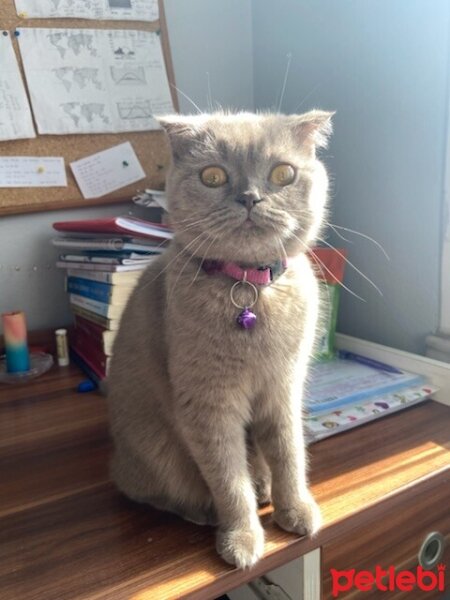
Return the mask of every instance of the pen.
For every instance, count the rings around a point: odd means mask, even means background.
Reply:
[[[394,367],[378,361],[360,355],[349,351],[343,350],[339,350],[338,354],[340,358],[345,359],[351,360],[370,367],[390,373],[397,374],[402,374],[404,372]]]

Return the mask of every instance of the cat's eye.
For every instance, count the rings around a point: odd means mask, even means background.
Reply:
[[[273,168],[270,174],[269,178],[271,182],[279,186],[285,186],[290,184],[294,181],[296,173],[294,168],[292,165],[285,163],[279,164]]]
[[[215,188],[224,185],[228,180],[227,174],[223,168],[216,166],[210,166],[202,170],[200,174],[200,178],[203,184],[209,187]]]

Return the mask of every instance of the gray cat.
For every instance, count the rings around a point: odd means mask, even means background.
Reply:
[[[110,422],[115,447],[111,470],[116,484],[128,497],[178,514],[199,524],[218,524],[216,540],[218,553],[229,563],[248,568],[263,555],[264,533],[257,514],[257,504],[273,501],[275,521],[285,530],[302,535],[315,533],[320,525],[320,512],[308,488],[302,425],[302,389],[314,342],[318,308],[318,286],[306,253],[323,223],[328,183],[325,168],[316,157],[316,147],[324,146],[331,129],[331,113],[314,110],[303,115],[255,114],[242,113],[168,117],[160,120],[170,140],[173,161],[166,181],[170,215],[175,235],[167,251],[145,271],[126,308],[115,343],[109,379]]]

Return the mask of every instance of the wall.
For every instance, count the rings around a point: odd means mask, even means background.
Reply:
[[[222,107],[253,110],[253,57],[251,9],[251,0],[164,0],[177,88],[193,100],[202,111],[210,110],[211,103],[216,109],[219,102]],[[190,113],[197,112],[195,107],[180,93],[181,112]],[[212,103],[208,99],[208,73],[209,77]]]
[[[179,88],[203,109],[207,108],[207,87],[206,72],[210,73],[212,96],[226,106],[251,109],[253,105],[251,18],[251,0],[229,0],[225,3],[218,0],[166,0],[165,5],[176,81]],[[63,273],[53,266],[58,252],[48,243],[52,234],[51,223],[60,220],[91,218],[128,212],[130,206],[117,205],[109,207],[96,207],[66,211],[49,212],[0,218],[0,313],[20,308],[26,311],[30,330],[61,326],[70,321],[67,298],[63,288]],[[181,108],[183,112],[193,112],[193,108],[185,98],[181,97]]]
[[[337,110],[334,135],[330,148],[324,154],[333,179],[332,222],[371,235],[382,244],[391,257],[390,262],[367,240],[348,234],[354,244],[347,244],[334,235],[333,242],[348,246],[351,261],[382,289],[383,298],[353,269],[347,268],[346,285],[367,301],[361,302],[343,290],[339,328],[342,332],[412,351],[423,352],[424,336],[437,327],[439,312],[438,300],[444,148],[446,121],[450,4],[445,0],[314,0],[281,0],[275,4],[269,0],[254,0],[253,5],[254,81],[255,102],[258,108],[272,107],[281,88],[287,53],[292,53],[292,62],[282,108],[286,112],[303,111],[315,106]]]

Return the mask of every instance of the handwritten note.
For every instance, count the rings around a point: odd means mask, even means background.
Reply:
[[[0,33],[0,141],[6,140],[35,137],[30,108],[12,44],[8,32],[4,31]]]
[[[29,187],[63,187],[67,186],[67,181],[63,157],[40,157],[18,156],[4,156],[0,158],[0,187],[14,188]]]
[[[144,178],[145,173],[136,155],[132,146],[129,142],[121,144],[71,163],[70,165],[75,178],[84,198],[88,199],[100,197]]]

